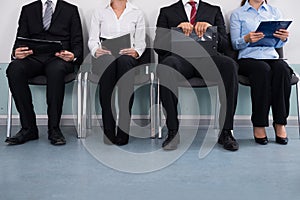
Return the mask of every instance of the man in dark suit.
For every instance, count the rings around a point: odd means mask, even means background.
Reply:
[[[238,150],[239,146],[232,133],[233,125],[233,120],[236,107],[238,87],[237,71],[238,67],[235,61],[221,54],[228,48],[229,43],[226,32],[224,20],[221,11],[219,7],[211,5],[200,0],[181,0],[167,7],[161,8],[157,23],[157,28],[154,46],[159,56],[159,64],[157,71],[161,84],[167,79],[175,85],[178,81],[177,75],[170,70],[165,73],[162,66],[168,66],[174,69],[187,79],[193,77],[201,77],[199,70],[197,71],[192,64],[181,57],[171,53],[169,50],[170,33],[167,32],[173,27],[180,27],[185,35],[188,36],[194,31],[201,38],[209,26],[217,26],[218,38],[218,54],[211,57],[219,72],[222,80],[220,84],[224,84],[223,90],[219,87],[221,107],[220,110],[220,119],[223,117],[220,121],[221,129],[218,141],[225,149],[233,151]],[[161,101],[166,112],[166,123],[168,130],[168,135],[162,146],[166,150],[171,150],[176,149],[179,142],[179,135],[178,131],[179,127],[177,107],[178,100],[177,97],[178,88],[171,90],[161,85],[160,90]],[[207,71],[211,69],[205,64],[205,60],[199,59],[199,65],[203,71]],[[208,77],[213,81],[219,81],[217,76]]]
[[[41,39],[55,41],[61,41],[63,50],[59,52],[54,52],[38,53],[28,47],[19,45],[15,41],[12,54],[13,60],[9,65],[6,72],[7,74],[9,86],[15,101],[16,107],[20,115],[20,119],[22,128],[15,136],[11,137],[5,141],[9,144],[22,144],[28,141],[38,139],[38,131],[36,123],[36,118],[33,106],[31,92],[28,83],[28,79],[40,75],[45,75],[47,78],[47,89],[46,93],[48,109],[47,108],[48,120],[48,138],[53,145],[62,145],[66,143],[65,139],[59,127],[61,117],[65,86],[64,79],[66,74],[73,72],[75,65],[80,65],[83,59],[83,42],[81,21],[77,7],[62,0],[38,0],[26,5],[22,8],[17,31],[17,37],[22,37],[34,39]]]

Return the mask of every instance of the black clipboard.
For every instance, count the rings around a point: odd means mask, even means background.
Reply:
[[[217,55],[217,28],[216,26],[212,26],[207,28],[206,32],[204,34],[201,38],[196,34],[194,30],[193,31],[189,36],[184,35],[182,29],[177,27],[172,27],[171,30],[171,50],[173,53],[175,52],[180,55],[185,57],[186,58],[195,58],[212,56]],[[190,44],[195,42],[196,42],[203,48],[196,48],[198,49],[191,48],[192,44]]]
[[[62,42],[60,41],[54,41],[38,39],[34,39],[21,37],[17,37],[16,42],[16,46],[19,47],[27,47],[34,52],[32,53],[37,55],[40,54],[49,54],[59,52],[62,50],[63,50]]]
[[[261,46],[270,47],[274,47],[278,43],[280,39],[279,38],[275,38],[273,35],[277,30],[282,29],[287,29],[290,25],[293,22],[291,21],[262,21],[255,32],[263,32],[265,36],[264,38],[254,43],[252,43],[248,46],[252,47]]]
[[[113,56],[118,56],[121,49],[130,48],[131,48],[131,44],[130,33],[123,35],[122,36],[110,39],[108,39],[100,37],[101,45],[103,49],[110,50]]]

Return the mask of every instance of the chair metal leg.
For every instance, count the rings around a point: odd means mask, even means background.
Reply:
[[[11,132],[12,116],[12,94],[9,88],[8,91],[8,100],[7,115],[7,138],[10,138],[11,136]]]
[[[218,87],[216,88],[216,92],[215,97],[216,95],[215,102],[215,106],[214,121],[214,129],[218,129],[218,125],[219,121],[218,119],[219,113],[219,105],[218,101],[219,101]]]
[[[162,139],[162,104],[160,100],[160,88],[159,79],[157,79],[157,104],[158,102],[157,111],[158,131],[158,138],[161,139]]]
[[[153,85],[154,79],[154,73],[151,73],[150,76],[150,136],[153,140],[154,139],[156,135],[155,130],[155,113],[153,109],[152,111],[152,107],[154,104],[154,97],[155,91],[154,91],[155,89]]]
[[[80,72],[77,77],[77,129],[78,133],[77,136],[78,138],[82,138],[82,73]]]
[[[87,94],[88,86],[87,88],[88,76],[88,72],[85,72],[83,78],[83,91],[82,108],[82,130],[83,128],[82,133],[82,138],[85,138],[86,137],[87,125],[87,100],[88,96]]]
[[[299,105],[300,107],[300,101],[299,90],[300,84],[298,80],[298,83],[296,85],[296,89],[297,103],[297,108],[298,122],[299,137],[300,139],[300,110]]]

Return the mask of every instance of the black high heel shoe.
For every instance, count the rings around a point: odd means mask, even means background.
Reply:
[[[276,140],[275,138],[276,143],[284,145],[288,144],[288,137],[283,138],[278,136],[277,135],[275,126],[275,122],[273,122],[273,127],[275,132]]]
[[[268,140],[267,136],[263,138],[258,138],[254,136],[255,142],[261,145],[267,145],[268,144]]]

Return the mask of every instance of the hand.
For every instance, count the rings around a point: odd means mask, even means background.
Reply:
[[[192,24],[188,22],[184,22],[180,23],[177,27],[181,28],[183,32],[186,36],[188,36],[192,33],[193,29],[194,28]]]
[[[107,54],[111,55],[111,51],[103,49],[104,48],[98,48],[95,53],[95,57],[97,58],[103,55]]]
[[[196,33],[198,36],[198,37],[202,37],[206,31],[208,27],[212,26],[212,25],[206,22],[197,22],[194,28]]]
[[[128,49],[124,49],[120,50],[119,54],[123,55],[127,55],[132,56],[132,57],[137,58],[139,55],[135,49],[131,48],[126,48]]]
[[[250,33],[244,36],[244,39],[246,43],[253,43],[258,41],[263,38],[264,38],[264,34],[261,32],[250,32]]]
[[[33,54],[33,52],[31,49],[30,51],[28,47],[20,47],[16,49],[15,48],[15,52],[14,55],[16,59],[23,59],[27,57],[28,56]]]
[[[284,29],[280,29],[276,31],[273,35],[274,37],[278,38],[282,41],[284,41],[282,42],[286,41],[289,36],[289,31],[288,31]]]
[[[73,53],[66,50],[62,50],[64,51],[58,52],[54,55],[62,59],[67,62],[70,62],[74,60],[74,55]]]

